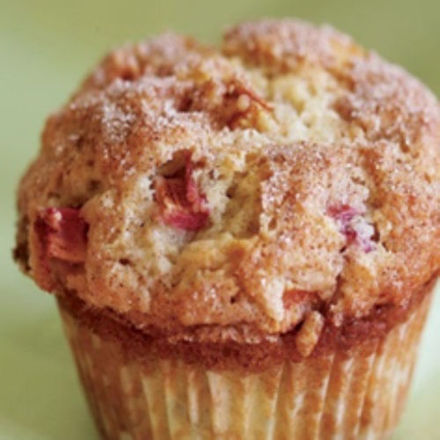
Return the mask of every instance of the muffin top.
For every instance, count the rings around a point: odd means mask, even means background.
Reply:
[[[65,106],[48,118],[43,132],[41,150],[21,181],[18,196],[19,223],[15,257],[42,288],[55,294],[77,296],[90,307],[109,310],[141,329],[182,335],[190,329],[223,337],[281,334],[302,326],[319,332],[326,321],[337,327],[349,320],[366,318],[381,306],[401,307],[410,302],[413,294],[439,273],[440,263],[440,113],[437,100],[418,80],[329,27],[317,27],[295,20],[268,20],[241,24],[227,31],[220,49],[204,46],[190,38],[170,34],[112,51],[92,72]]]

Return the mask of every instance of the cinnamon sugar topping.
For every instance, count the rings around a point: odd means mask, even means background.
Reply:
[[[298,350],[307,355],[324,324],[338,326],[369,316],[379,308],[401,307],[440,270],[440,110],[436,98],[417,80],[330,27],[319,27],[293,20],[265,20],[241,24],[227,31],[221,49],[204,46],[187,37],[167,35],[112,51],[90,74],[66,105],[49,117],[43,133],[41,152],[22,179],[18,199],[20,226],[16,256],[41,286],[61,296],[67,291],[99,310],[108,308],[140,329],[161,329],[169,334],[187,329],[200,329],[223,338],[242,328],[253,329],[247,333],[273,335],[300,328]]]

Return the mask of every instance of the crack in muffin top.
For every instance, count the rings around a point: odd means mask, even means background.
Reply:
[[[15,257],[43,289],[59,294],[77,295],[92,307],[114,310],[139,328],[157,328],[175,334],[189,328],[214,327],[268,335],[287,332],[313,316],[313,322],[331,321],[337,327],[348,319],[363,318],[382,305],[403,306],[440,268],[440,111],[437,100],[418,80],[329,27],[317,27],[295,20],[266,20],[241,24],[227,31],[220,50],[200,44],[190,38],[170,34],[112,51],[85,80],[66,105],[48,118],[43,134],[41,151],[21,181],[18,200],[19,220]]]

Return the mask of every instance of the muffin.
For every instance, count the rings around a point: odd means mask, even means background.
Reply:
[[[227,31],[220,49],[208,47],[186,37],[170,34],[110,52],[83,82],[65,106],[48,118],[43,132],[41,151],[21,180],[18,193],[18,227],[15,259],[42,289],[55,295],[89,405],[104,440],[184,439],[345,439],[383,439],[389,437],[401,414],[413,370],[418,345],[440,265],[440,109],[436,99],[418,80],[334,30],[288,19],[244,23]]]

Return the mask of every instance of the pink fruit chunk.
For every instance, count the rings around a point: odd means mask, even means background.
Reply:
[[[362,215],[364,213],[348,204],[340,204],[336,205],[331,205],[328,209],[328,214],[336,220],[339,225],[341,233],[345,235],[346,239],[347,245],[355,244],[361,247],[362,250],[367,253],[372,251],[374,248],[374,244],[372,240],[372,237],[374,233],[374,229],[372,225],[368,223]]]
[[[362,214],[358,210],[351,206],[346,204],[341,204],[337,205],[331,205],[328,209],[328,214],[340,222],[341,224],[346,225],[357,215]]]
[[[72,263],[79,263],[84,262],[86,256],[88,224],[81,217],[78,209],[70,208],[46,208],[39,216],[36,222],[35,227],[38,236],[42,247],[43,257],[48,258],[53,258]]]
[[[205,226],[209,218],[209,210],[207,206],[207,200],[205,195],[201,193],[193,177],[193,164],[191,161],[191,153],[186,154],[184,169],[179,170],[171,176],[160,176],[155,180],[156,199],[159,205],[161,218],[164,223],[175,228],[191,231],[197,231]]]

